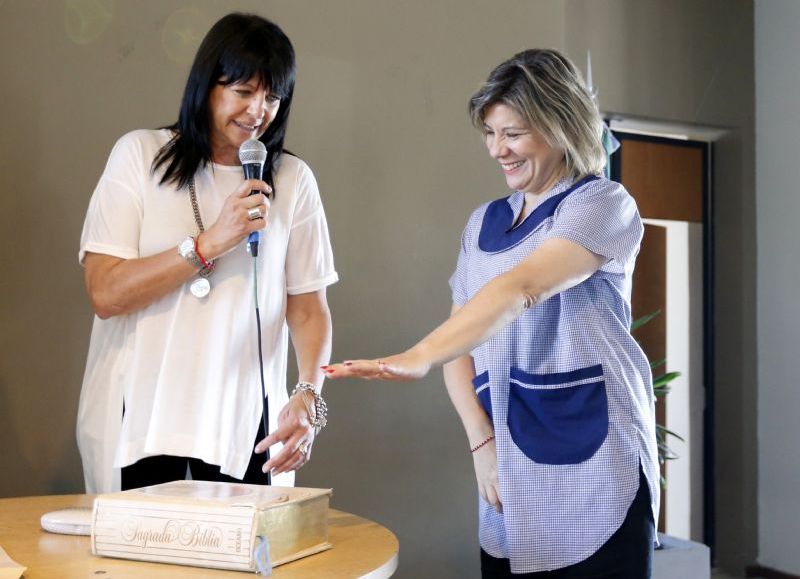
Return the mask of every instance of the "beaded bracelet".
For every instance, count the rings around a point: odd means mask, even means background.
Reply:
[[[472,454],[495,438],[494,434],[489,435],[487,438],[480,442],[470,449],[470,451]]]
[[[308,382],[299,382],[293,390],[292,395],[307,391],[312,394],[314,401],[313,413],[312,412],[306,397],[302,396],[303,400],[310,417],[311,424],[314,428],[317,435],[327,424],[327,405],[321,395],[317,391],[316,386]]]

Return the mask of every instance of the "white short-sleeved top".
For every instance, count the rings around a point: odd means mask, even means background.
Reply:
[[[254,300],[252,258],[245,249],[246,241],[217,259],[209,296],[199,299],[190,294],[188,283],[144,308],[130,314],[94,320],[78,415],[77,432],[88,492],[107,492],[119,488],[119,469],[147,456],[162,454],[192,457],[220,466],[222,472],[240,479],[249,463],[262,411]],[[258,261],[258,298],[262,331],[265,381],[270,403],[270,428],[276,428],[278,411],[286,404],[287,329],[285,321],[287,295],[315,291],[337,281],[324,211],[314,177],[306,163],[286,153],[280,159],[274,182],[275,194],[261,239]],[[166,130],[138,130],[125,135],[115,145],[90,202],[81,239],[79,260],[89,251],[127,259],[141,258],[176,248],[181,239],[198,233],[187,189],[178,190],[172,185],[160,186],[150,167],[155,156],[172,134]],[[195,184],[200,214],[206,229],[214,223],[226,198],[243,182],[242,168],[210,164],[196,173]],[[275,477],[274,484],[293,484],[292,474]]]
[[[474,384],[479,399],[495,425],[502,515],[480,500],[480,544],[491,556],[509,558],[512,572],[523,573],[552,570],[578,563],[597,551],[621,525],[638,489],[640,464],[648,481],[654,517],[657,521],[658,499],[658,470],[651,371],[645,355],[630,334],[630,299],[632,274],[643,231],[635,202],[620,184],[592,176],[575,183],[563,178],[522,223],[514,227],[525,202],[522,192],[480,206],[468,220],[455,273],[450,280],[454,303],[462,306],[489,281],[519,264],[548,238],[569,239],[608,260],[591,278],[536,305],[472,352],[476,369]]]

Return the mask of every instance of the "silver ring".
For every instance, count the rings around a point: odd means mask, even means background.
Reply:
[[[307,445],[307,441],[303,441],[298,447],[298,451],[305,457],[308,451]]]
[[[257,207],[252,207],[247,210],[248,219],[253,220],[258,219],[262,217],[261,210]]]

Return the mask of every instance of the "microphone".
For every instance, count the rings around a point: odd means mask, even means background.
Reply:
[[[239,159],[242,165],[245,179],[262,179],[263,168],[267,158],[267,151],[265,145],[260,141],[256,139],[248,139],[239,147]],[[260,238],[259,231],[253,231],[248,238],[248,249],[253,257],[257,257]],[[252,190],[250,195],[263,193],[258,190]]]

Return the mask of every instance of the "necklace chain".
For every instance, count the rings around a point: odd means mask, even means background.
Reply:
[[[204,233],[204,227],[198,204],[194,182],[194,178],[193,177],[189,184],[190,199],[196,224],[200,233]],[[213,271],[213,269],[202,268],[198,273],[205,281]],[[209,284],[206,280],[204,284]]]
[[[194,181],[193,177],[189,184],[190,199],[194,215],[195,221],[200,233],[204,233],[204,227],[200,213],[195,188]]]

